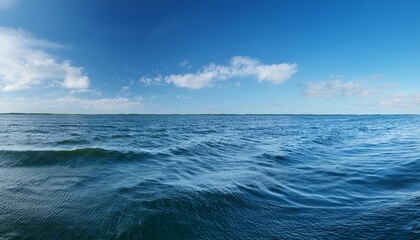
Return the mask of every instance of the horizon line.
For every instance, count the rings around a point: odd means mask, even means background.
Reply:
[[[89,116],[98,115],[315,115],[313,116],[322,115],[328,115],[335,116],[339,115],[343,116],[348,115],[355,115],[359,116],[364,115],[372,116],[377,115],[384,115],[382,116],[391,115],[420,115],[420,114],[416,113],[47,113],[49,112],[41,113],[36,113],[14,112],[7,112],[3,113],[0,113],[0,115],[85,115]]]

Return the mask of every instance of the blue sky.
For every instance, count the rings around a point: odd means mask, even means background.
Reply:
[[[346,1],[342,0],[316,1],[291,0],[287,1],[185,1],[47,0],[0,0],[0,112],[102,113],[339,113],[415,113],[420,114],[420,1]]]

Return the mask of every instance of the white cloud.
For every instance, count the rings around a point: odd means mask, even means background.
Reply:
[[[178,87],[193,89],[198,89],[213,86],[215,82],[222,81],[233,78],[255,77],[259,81],[266,81],[275,84],[280,84],[287,80],[297,72],[297,65],[287,63],[266,65],[261,63],[257,60],[248,57],[240,56],[236,56],[231,59],[228,65],[225,66],[221,65],[209,64],[199,71],[194,73],[180,74],[176,74],[163,77],[159,75],[160,76],[154,78],[142,77],[139,81],[151,85],[151,83],[171,83]]]
[[[190,99],[193,97],[188,96],[178,95],[176,97],[179,99]]]
[[[371,95],[374,91],[370,90],[367,86],[360,83],[355,82],[351,81],[347,82],[343,82],[340,80],[334,80],[336,81],[322,82],[313,82],[306,84],[306,88],[303,93],[304,95],[311,96],[321,96],[325,97],[344,96],[350,96],[365,97]]]
[[[403,93],[399,93],[393,95],[387,100],[381,102],[382,107],[383,106],[390,107],[407,107],[420,106],[420,94],[411,94]]]
[[[157,76],[153,77],[147,77],[145,76],[141,77],[139,81],[145,86],[149,86],[162,85],[163,83],[163,78],[159,73]]]
[[[121,88],[121,91],[128,91],[134,83],[134,82],[132,79],[129,83]]]
[[[69,94],[68,96],[63,96],[51,99],[37,98],[27,98],[23,97],[17,98],[4,98],[0,99],[0,112],[30,112],[67,113],[136,113],[140,112],[142,105],[142,100],[140,96],[132,99],[121,97],[92,99],[78,98]]]
[[[79,106],[82,108],[89,110],[104,112],[115,112],[113,111],[123,112],[132,108],[140,105],[140,101],[134,100],[134,101],[127,98],[121,97],[112,98],[90,99],[81,99],[70,96],[68,97],[65,97],[54,100],[55,105],[59,106],[61,105],[60,109],[66,106],[73,106],[71,107]]]
[[[89,86],[89,78],[83,74],[83,68],[71,65],[70,61],[60,61],[46,51],[46,49],[60,47],[60,45],[43,40],[35,38],[23,30],[0,27],[0,90],[5,91],[14,91],[47,85],[49,83],[58,83],[62,88],[75,89],[87,89]]]
[[[211,86],[213,81],[217,78],[219,80],[223,80],[227,78],[221,74],[218,69],[209,69],[199,73],[191,74],[192,73],[181,75],[171,75],[165,78],[166,83],[172,83],[179,87],[194,89],[199,89],[205,87]]]

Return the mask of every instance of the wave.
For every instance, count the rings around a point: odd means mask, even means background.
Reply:
[[[128,138],[132,138],[133,136],[129,134],[115,134],[110,137],[113,139]]]
[[[242,151],[242,146],[238,143],[229,142],[225,140],[205,140],[201,141],[191,142],[185,145],[180,145],[174,146],[168,149],[168,153],[174,156],[182,156],[186,157],[191,156],[227,156],[231,153],[235,151]]]
[[[283,163],[291,161],[291,158],[289,157],[288,156],[275,154],[264,153],[260,155],[259,154],[256,158],[258,159],[269,160],[276,162],[280,162]]]
[[[46,130],[34,129],[30,129],[23,132],[25,132],[25,133],[40,134],[46,134],[50,133],[50,132]]]
[[[75,166],[95,163],[116,163],[132,161],[139,161],[152,158],[157,155],[155,154],[147,152],[139,152],[127,151],[127,152],[112,150],[108,150],[100,148],[80,148],[82,149],[66,150],[26,150],[22,151],[4,150],[0,150],[0,167],[28,167],[45,166],[62,165]]]
[[[83,139],[65,139],[67,140],[62,140],[57,142],[56,144],[59,145],[73,145],[83,144],[87,144],[91,143],[87,140]]]

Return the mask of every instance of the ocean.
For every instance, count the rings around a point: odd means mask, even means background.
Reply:
[[[169,115],[29,115],[7,114],[0,116],[0,239],[420,239],[420,116],[412,115]]]

